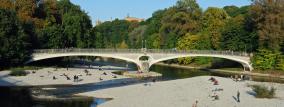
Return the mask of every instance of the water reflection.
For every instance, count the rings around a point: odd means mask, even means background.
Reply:
[[[237,75],[237,73],[232,73],[218,72],[213,72],[203,69],[205,70],[195,69],[191,69],[179,68],[166,66],[156,65],[155,65],[150,68],[151,72],[152,71],[160,73],[163,75],[162,78],[164,80],[180,79],[184,78],[188,78],[198,76],[203,76],[207,75],[211,76],[228,77],[232,76],[233,75]],[[280,83],[284,83],[284,79],[278,78],[268,77],[254,76],[250,76],[251,80],[261,82],[271,82]]]
[[[198,76],[208,75],[212,75],[212,73],[210,72],[203,71],[195,69],[184,69],[171,67],[165,66],[163,66],[155,65],[151,67],[150,70],[151,71],[157,72],[162,74],[162,79],[165,80],[180,79],[193,77]]]
[[[106,99],[89,97],[77,96],[62,96],[54,98],[38,98],[32,97],[31,90],[33,88],[23,87],[0,87],[0,103],[1,107],[97,107],[97,105],[101,104],[107,101],[112,100],[110,99]]]

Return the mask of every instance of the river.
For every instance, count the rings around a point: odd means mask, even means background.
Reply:
[[[0,87],[0,101],[1,107],[96,107],[97,104],[103,103],[107,100],[103,99],[97,99],[88,97],[76,96],[68,95],[63,97],[57,98],[56,99],[52,98],[41,100],[36,99],[31,96],[31,91],[33,91],[33,88],[17,87]],[[156,72],[160,73],[164,76],[157,78],[162,81],[187,78],[206,75],[226,77],[231,77],[229,76],[234,75],[236,74],[231,74],[219,72],[213,72],[205,70],[194,69],[190,69],[171,67],[167,66],[156,65],[152,66],[150,70]],[[284,79],[261,77],[251,76],[251,79],[254,81],[275,82],[284,83]]]

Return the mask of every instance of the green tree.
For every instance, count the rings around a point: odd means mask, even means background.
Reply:
[[[67,41],[65,45],[65,47],[76,47],[81,48],[88,47],[87,43],[87,38],[88,38],[90,34],[89,34],[92,27],[91,21],[89,17],[85,12],[80,9],[80,7],[73,4],[68,0],[61,0],[60,2],[59,0],[58,6],[62,15],[62,26],[64,35],[66,35],[67,39]]]
[[[185,36],[179,39],[177,45],[177,49],[182,50],[197,50],[208,49],[210,48],[208,44],[211,44],[207,41],[206,40],[206,36],[204,36],[200,34],[196,35],[192,35],[188,33]],[[193,62],[193,59],[189,57],[185,58],[179,58],[178,61],[180,64],[189,64]],[[202,57],[201,59],[197,59],[197,61],[199,60],[203,60]],[[201,62],[203,61],[198,61]],[[207,39],[208,41],[208,38]]]
[[[228,14],[222,9],[213,7],[209,7],[204,13],[203,18],[203,30],[208,33],[209,36],[211,41],[211,45],[213,49],[220,49],[220,45],[221,31],[220,33],[221,27],[222,29],[225,24],[225,21],[229,18]]]
[[[140,41],[145,40],[144,35],[146,28],[147,30],[147,25],[142,25],[138,27],[133,30],[128,34],[128,38],[130,43],[129,43],[131,48],[142,48],[141,45],[142,47],[142,42]]]
[[[281,70],[284,71],[284,55],[279,54],[276,59],[276,68],[277,70]]]
[[[23,31],[23,30],[16,16],[15,12],[9,10],[1,9],[0,10],[0,67],[5,67],[10,66],[15,64],[19,64],[21,63],[29,56],[27,47],[28,43],[27,41],[27,37]]]
[[[233,18],[229,19],[226,23],[224,27],[221,31],[222,36],[221,39],[220,47],[224,50],[242,51],[249,51],[253,50],[254,46],[257,42],[257,38],[255,34],[250,32],[246,30],[245,17],[242,15],[240,15]]]
[[[66,40],[67,39],[63,33],[62,35],[63,29],[60,27],[62,26],[56,25],[51,25],[53,26],[48,26],[41,30],[39,34],[38,35],[41,45],[41,48],[47,49],[49,48],[54,49],[61,48],[65,48]]]
[[[235,17],[242,14],[242,15],[247,14],[248,14],[248,13],[250,6],[243,6],[239,8],[239,7],[233,5],[231,6],[226,6],[223,8],[227,13],[229,16],[234,17]]]
[[[126,41],[124,41],[120,43],[118,47],[118,48],[123,49],[127,49],[128,47],[128,45],[124,42]]]
[[[252,60],[253,65],[255,69],[265,70],[270,69],[274,69],[276,61],[277,54],[276,54],[269,50],[265,49],[260,49],[254,56]]]
[[[260,48],[264,48],[275,51],[280,51],[281,47],[282,42],[283,44],[284,38],[284,1],[282,0],[253,0],[253,3],[250,12],[251,16],[253,20],[256,25],[257,34],[259,38],[259,44]]]

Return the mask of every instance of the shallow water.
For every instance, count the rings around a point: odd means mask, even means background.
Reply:
[[[152,71],[160,73],[163,75],[162,78],[164,80],[169,80],[178,79],[189,78],[199,76],[214,76],[225,77],[229,77],[236,74],[231,73],[227,73],[215,71],[213,72],[205,70],[195,69],[190,69],[180,68],[165,66],[157,65],[155,65],[151,67],[150,71]],[[280,83],[284,83],[284,79],[278,78],[269,77],[253,76],[248,76],[250,77],[252,81],[265,82],[271,82]]]

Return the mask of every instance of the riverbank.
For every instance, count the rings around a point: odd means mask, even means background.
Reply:
[[[245,71],[247,72],[241,71],[228,70],[220,69],[211,69],[199,67],[186,66],[184,65],[172,64],[158,63],[155,65],[165,66],[178,68],[189,69],[199,69],[208,71],[213,72],[227,73],[241,75],[259,76],[260,77],[268,77],[284,79],[284,75],[272,74],[257,73],[253,72]]]
[[[26,71],[30,73],[29,74],[25,76],[11,76],[9,75],[10,71],[1,71],[0,74],[0,86],[64,86],[73,85],[92,84],[101,85],[115,82],[122,83],[126,81],[131,78],[124,76],[113,74],[112,72],[123,70],[126,68],[111,66],[104,66],[102,67],[91,67],[93,68],[83,67],[63,68],[46,68],[35,70],[28,70]],[[75,75],[79,77],[78,78],[75,82],[74,77]],[[88,72],[88,76],[87,74],[86,72]]]
[[[219,77],[215,77],[218,81],[220,85],[213,85],[213,83],[207,80],[212,76],[200,76],[197,77],[182,79],[167,81],[151,82],[112,88],[104,89],[93,91],[85,92],[77,94],[78,95],[89,96],[93,97],[106,98],[113,98],[113,100],[104,103],[98,106],[101,107],[190,107],[194,104],[197,99],[198,102],[198,107],[262,107],[279,107],[284,106],[284,85],[282,84],[263,82],[256,82],[250,81],[236,82],[228,78]],[[265,85],[270,87],[272,86],[276,88],[276,98],[270,99],[259,99],[254,97],[252,89],[248,86],[253,84],[260,84]],[[220,91],[214,91],[219,97],[219,100],[214,100],[211,96],[215,93],[211,90],[217,89],[216,88],[223,89]],[[240,100],[239,104],[236,100],[237,91],[240,91]]]

